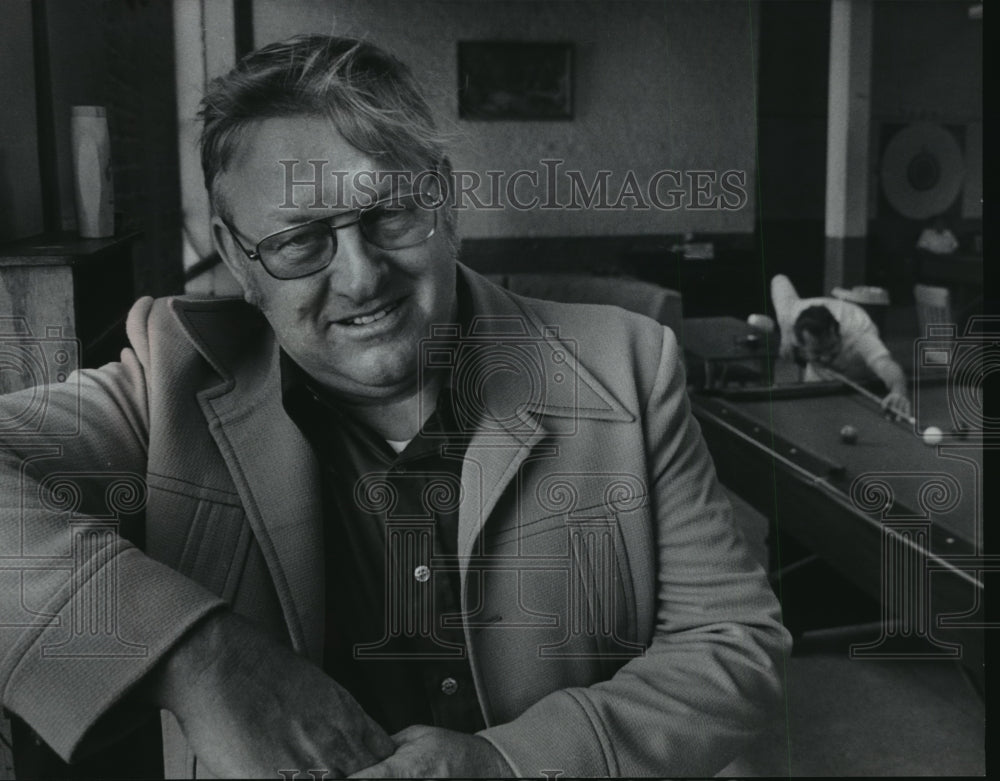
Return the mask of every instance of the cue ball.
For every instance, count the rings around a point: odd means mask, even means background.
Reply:
[[[938,427],[932,426],[928,426],[924,431],[922,436],[924,443],[931,446],[939,444],[943,438],[943,433]]]
[[[857,429],[850,425],[846,425],[841,429],[840,434],[841,439],[844,443],[853,444],[857,442],[858,434]]]

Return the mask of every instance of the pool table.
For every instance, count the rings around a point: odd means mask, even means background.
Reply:
[[[888,420],[876,404],[834,382],[692,392],[692,405],[723,482],[769,518],[773,528],[819,556],[856,586],[879,601],[883,616],[870,641],[850,646],[854,656],[959,658],[977,678],[982,675],[984,614],[983,604],[986,576],[1000,568],[997,558],[984,554],[982,493],[984,445],[980,430],[958,428],[950,416],[957,390],[942,383],[918,387],[916,425]],[[917,433],[934,424],[947,432],[943,443],[929,447]],[[839,432],[847,424],[858,429],[857,443],[843,441]],[[772,547],[772,571],[782,567]]]

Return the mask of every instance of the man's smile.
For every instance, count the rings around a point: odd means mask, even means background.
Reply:
[[[401,297],[386,303],[380,303],[349,316],[332,322],[331,324],[340,328],[349,329],[354,336],[366,336],[384,332],[392,328],[402,316],[402,309],[407,297]]]

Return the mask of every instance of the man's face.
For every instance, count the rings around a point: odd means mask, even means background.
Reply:
[[[802,350],[808,362],[824,365],[830,365],[840,353],[841,341],[839,334],[831,329],[818,336],[808,331],[802,330],[800,339]]]
[[[433,237],[414,247],[393,251],[376,248],[363,237],[357,224],[336,231],[337,249],[332,263],[322,271],[301,279],[279,280],[269,275],[259,261],[250,261],[236,245],[221,219],[212,220],[216,244],[249,298],[266,316],[284,350],[307,372],[328,388],[354,401],[393,399],[416,390],[420,340],[428,335],[429,324],[454,321],[456,253],[441,212]],[[288,227],[342,211],[371,197],[367,191],[374,181],[380,195],[400,180],[389,177],[355,179],[355,173],[387,170],[348,143],[328,120],[314,116],[264,119],[251,127],[228,169],[218,181],[232,227],[245,248],[252,250],[263,237]],[[296,186],[286,193],[286,168],[279,161],[304,161],[293,170],[296,182],[312,178],[313,169],[305,161],[327,161],[321,198],[311,186]],[[343,172],[342,193],[330,172]]]

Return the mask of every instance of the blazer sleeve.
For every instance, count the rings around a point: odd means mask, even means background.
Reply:
[[[658,562],[656,616],[653,636],[644,654],[623,665],[610,679],[591,686],[558,690],[540,700],[511,722],[478,733],[493,744],[521,776],[535,777],[561,770],[564,776],[710,776],[727,765],[776,711],[781,699],[781,667],[791,639],[779,620],[779,606],[761,567],[755,562],[733,524],[731,507],[721,488],[699,428],[690,411],[678,346],[672,333],[665,329],[656,378],[645,409],[643,424],[649,463]]]
[[[98,369],[73,372],[66,381],[0,396],[0,551],[0,696],[4,706],[21,717],[66,761],[87,750],[80,745],[99,744],[112,734],[123,734],[136,714],[113,708],[195,622],[222,603],[215,595],[173,570],[145,556],[128,538],[141,533],[149,432],[146,379],[151,353],[149,320],[156,303],[147,297],[132,307],[127,326],[131,347],[122,351],[121,360]],[[39,413],[27,419],[25,410]]]

